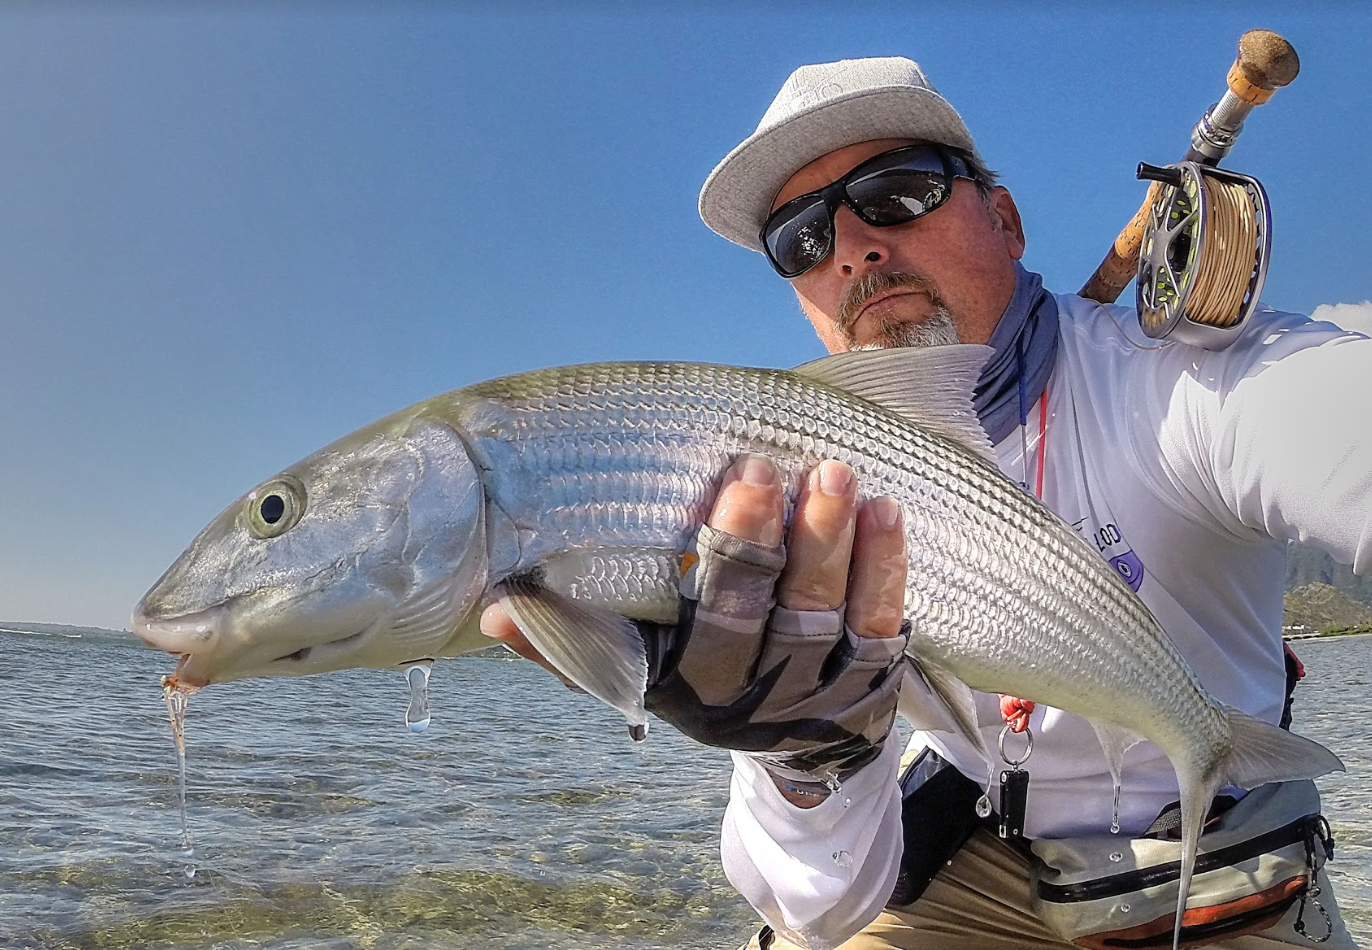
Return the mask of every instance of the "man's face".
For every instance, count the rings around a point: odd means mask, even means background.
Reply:
[[[828,351],[949,341],[939,325],[949,323],[963,343],[987,343],[1016,286],[1014,261],[1022,256],[1025,243],[1018,212],[1008,191],[997,186],[985,200],[973,182],[957,178],[951,197],[942,207],[909,223],[880,229],[866,224],[844,205],[835,214],[833,251],[820,264],[791,281],[802,309]],[[870,157],[914,141],[903,139],[883,139],[855,144],[831,152],[802,168],[787,181],[772,204],[773,210],[791,199],[826,186]]]

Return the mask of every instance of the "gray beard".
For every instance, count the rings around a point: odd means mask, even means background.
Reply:
[[[951,315],[945,307],[939,305],[932,317],[917,323],[894,321],[883,321],[877,329],[877,336],[873,341],[858,345],[850,345],[853,351],[863,351],[899,347],[925,347],[957,344],[961,341]]]

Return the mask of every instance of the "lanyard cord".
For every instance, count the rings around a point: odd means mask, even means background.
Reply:
[[[1039,429],[1036,488],[1035,496],[1041,500],[1043,495],[1044,471],[1046,456],[1046,416],[1049,393],[1048,385],[1046,382],[1040,401]]]
[[[1022,334],[1017,340],[1016,347],[1022,452],[1022,474],[1021,487],[1028,492],[1028,451],[1027,432],[1028,406],[1025,382],[1023,339]],[[1006,730],[1017,733],[1023,733],[1028,729],[1031,715],[1036,707],[1033,702],[1001,693],[1000,698],[1001,715],[1006,724],[1001,734],[1002,750]],[[1046,382],[1040,400],[1036,482],[1034,496],[1042,500],[1046,451],[1046,418],[1049,390]],[[1011,766],[1018,771],[1018,763]],[[1032,751],[1032,733],[1029,740]]]
[[[1023,339],[1023,332],[1016,337],[1017,384],[1020,415],[1020,425],[1022,456],[1021,486],[1025,491],[1029,491],[1027,474],[1028,456],[1028,449],[1026,428],[1028,411],[1026,393]]]
[[[1022,478],[1020,484],[1025,491],[1029,491],[1027,466],[1029,457],[1027,437],[1027,423],[1029,407],[1026,393],[1023,333],[1016,340],[1017,379],[1020,414],[1020,426],[1022,449]],[[1040,401],[1039,430],[1036,482],[1034,493],[1035,497],[1042,499],[1046,446],[1045,439],[1048,386],[1046,382]]]
[[[1005,694],[1000,694],[1000,709],[1005,725],[1001,733],[1001,747],[1003,751],[1006,730],[1022,734],[1028,729],[1035,706],[1033,702]],[[1025,379],[1023,340],[1022,333],[1016,342],[1016,351],[1022,451],[1022,474],[1021,487],[1028,492],[1028,451],[1027,432],[1028,406]],[[1034,496],[1042,500],[1046,447],[1046,415],[1049,391],[1046,382],[1040,401],[1036,482]],[[1011,767],[1016,770],[1028,757],[1027,751],[1024,759]],[[1032,732],[1028,749],[1032,750]]]

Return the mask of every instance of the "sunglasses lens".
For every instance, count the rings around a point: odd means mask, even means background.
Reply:
[[[952,192],[952,181],[939,149],[923,145],[903,147],[881,154],[856,167],[832,186],[791,200],[771,214],[763,228],[762,239],[775,269],[784,277],[793,278],[816,266],[833,248],[833,221],[829,202],[840,188],[860,218],[871,226],[884,227],[907,223],[942,206]]]
[[[951,184],[937,153],[929,152],[924,154],[916,153],[905,161],[890,167],[876,167],[849,180],[847,184],[847,194],[864,220],[875,226],[889,226],[909,222],[936,209],[946,201],[951,191]]]
[[[832,233],[830,217],[823,199],[816,195],[809,195],[780,207],[768,220],[763,235],[769,254],[778,272],[785,277],[794,277],[813,267],[827,256],[832,246]]]

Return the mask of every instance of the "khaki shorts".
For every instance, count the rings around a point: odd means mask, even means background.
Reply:
[[[979,828],[915,903],[885,910],[873,923],[841,946],[840,950],[1065,950],[1078,950],[1072,944],[1063,942],[1045,928],[1030,908],[1029,867],[1026,859],[989,832]],[[1242,950],[1272,950],[1293,945],[1324,950],[1358,950],[1341,919],[1327,878],[1321,870],[1319,902],[1329,914],[1335,930],[1329,939],[1318,944],[1296,932],[1294,925],[1300,909],[1297,903],[1276,925],[1257,934],[1234,938],[1214,946]],[[1324,919],[1311,904],[1304,916],[1307,930],[1318,938],[1325,930]],[[795,945],[777,936],[761,949],[796,950]],[[746,946],[751,950],[760,950],[757,934]]]

